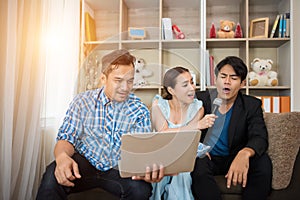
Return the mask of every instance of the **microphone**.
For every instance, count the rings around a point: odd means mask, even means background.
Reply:
[[[213,102],[213,108],[211,113],[214,114],[216,114],[216,112],[221,105],[222,103],[222,99],[218,98],[215,98]]]

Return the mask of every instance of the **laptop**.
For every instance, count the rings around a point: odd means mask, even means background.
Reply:
[[[162,132],[126,134],[122,135],[121,154],[121,158],[118,163],[119,167],[120,176],[124,178],[136,175],[139,176],[145,176],[146,166],[152,168],[153,164],[164,165],[164,174],[176,174],[182,172],[191,172],[194,167],[199,141],[200,141],[201,131],[197,130],[191,131]]]

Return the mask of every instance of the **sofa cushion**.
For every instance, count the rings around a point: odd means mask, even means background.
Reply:
[[[300,112],[291,112],[289,113],[265,113],[265,120],[268,131],[269,139],[269,144],[268,153],[272,161],[273,169],[272,188],[276,190],[285,188],[289,185],[291,178],[294,164],[297,154],[299,150],[300,138]]]

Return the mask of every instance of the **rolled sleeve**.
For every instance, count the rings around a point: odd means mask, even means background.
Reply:
[[[75,98],[73,102],[71,103],[64,119],[63,123],[59,129],[56,140],[65,140],[69,142],[74,145],[75,145],[80,133],[82,130],[82,123],[80,117],[81,111],[80,107],[80,103],[79,98]]]

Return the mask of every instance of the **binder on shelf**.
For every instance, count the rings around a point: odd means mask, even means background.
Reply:
[[[262,103],[262,107],[265,113],[269,113],[272,112],[272,97],[270,96],[263,96],[261,97]]]
[[[280,112],[284,113],[286,112],[290,112],[290,96],[281,96],[280,99]]]
[[[280,97],[278,96],[273,96],[272,99],[272,112],[275,113],[280,113]]]
[[[271,31],[270,38],[273,38],[277,28],[279,19],[280,19],[280,14],[277,15],[275,20]]]
[[[172,23],[171,18],[162,18],[162,39],[168,40],[172,40],[173,38]]]
[[[261,99],[262,103],[262,108],[264,111],[264,112],[268,113],[272,112],[273,113],[281,113],[290,112],[290,96],[256,96],[256,98]]]

